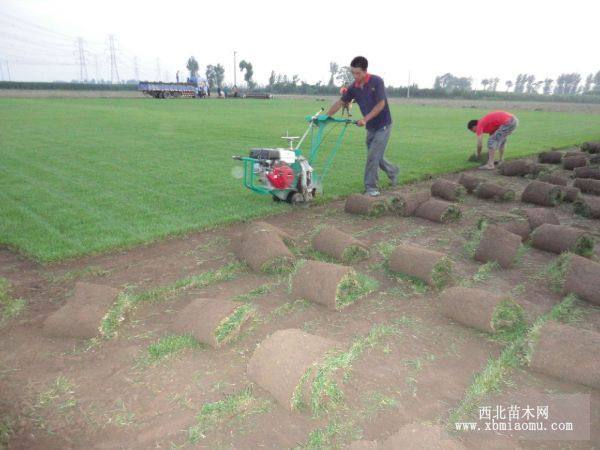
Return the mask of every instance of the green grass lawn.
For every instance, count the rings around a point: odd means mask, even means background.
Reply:
[[[235,154],[246,154],[252,146],[284,146],[280,137],[286,133],[301,134],[305,129],[304,117],[327,105],[311,100],[181,100],[159,101],[150,99],[0,99],[0,243],[12,246],[41,261],[51,261],[146,242],[163,237],[284,210],[290,207],[244,189],[231,170],[237,165],[230,157]],[[392,105],[394,129],[386,157],[402,166],[402,181],[414,180],[427,173],[436,174],[473,166],[465,160],[473,151],[476,138],[466,130],[466,120],[483,115],[483,110],[410,105]],[[561,147],[600,137],[600,115],[519,111],[520,127],[507,146],[507,156],[526,155],[551,147]],[[363,129],[351,127],[325,184],[326,196],[333,197],[361,190],[365,154]],[[332,142],[335,131],[327,138]]]

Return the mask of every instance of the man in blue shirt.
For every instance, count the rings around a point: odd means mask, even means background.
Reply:
[[[359,56],[353,59],[351,63],[351,71],[355,81],[343,94],[339,100],[332,105],[327,114],[331,116],[353,100],[359,105],[363,118],[357,122],[357,126],[366,126],[367,132],[366,146],[368,151],[364,179],[366,194],[373,196],[381,195],[378,189],[378,169],[384,170],[394,187],[397,183],[399,168],[385,159],[384,155],[390,135],[392,121],[382,78],[367,72],[368,62],[366,58]]]

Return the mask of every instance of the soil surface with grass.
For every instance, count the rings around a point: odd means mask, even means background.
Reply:
[[[447,438],[438,433],[421,437],[429,443],[449,438],[467,448],[586,449],[600,446],[600,392],[594,388],[535,371],[527,365],[535,357],[536,338],[548,320],[600,334],[600,309],[581,299],[570,297],[556,284],[558,255],[524,245],[515,263],[505,270],[493,261],[482,264],[472,257],[480,238],[477,225],[483,218],[496,225],[525,217],[522,211],[533,206],[517,201],[530,180],[520,177],[504,177],[494,172],[468,173],[515,190],[517,200],[498,203],[468,194],[462,199],[460,220],[443,223],[390,213],[377,217],[346,214],[343,201],[290,209],[265,219],[295,239],[285,242],[295,261],[314,260],[340,264],[312,247],[315,235],[327,224],[357,239],[370,250],[368,257],[348,264],[360,280],[370,280],[370,287],[339,311],[292,295],[293,270],[270,273],[255,271],[237,259],[234,249],[248,224],[237,224],[113,253],[42,265],[4,248],[0,254],[0,448],[30,449],[195,448],[341,448],[357,440],[384,442],[406,426],[424,434],[434,425],[450,431]],[[440,306],[440,291],[419,280],[390,270],[387,259],[400,244],[408,244],[445,254],[452,266],[452,286],[483,290],[529,307],[517,311],[519,325],[506,332],[489,334],[450,319]],[[551,395],[582,394],[589,400],[591,432],[588,440],[537,440],[510,432],[494,433],[456,431],[455,422],[476,422],[482,407],[507,404],[536,405]],[[270,379],[264,386],[249,377],[248,364],[262,342],[276,332],[291,328],[336,344],[297,383],[283,389],[264,365],[257,380]],[[45,321],[71,300],[79,282],[105,286],[119,293],[98,324],[97,338],[46,337],[43,332]],[[246,320],[232,318],[235,337],[216,348],[201,342],[190,332],[177,331],[181,314],[192,302],[202,298],[238,302]],[[566,203],[551,208],[561,224],[583,230],[599,241],[600,222],[574,214],[572,204]],[[434,179],[397,188],[399,193],[429,191]],[[514,310],[494,312],[493,323],[514,323]],[[289,399],[275,398],[270,391],[292,393]],[[596,246],[590,260],[600,261],[600,246]],[[457,183],[460,173],[443,176]],[[282,378],[286,367],[278,360]],[[570,175],[557,166],[557,174]],[[294,353],[304,352],[297,344]]]

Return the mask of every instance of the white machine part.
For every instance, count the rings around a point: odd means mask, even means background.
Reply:
[[[294,151],[281,148],[278,148],[279,154],[279,160],[286,163],[287,164],[293,164],[296,160],[296,155]]]

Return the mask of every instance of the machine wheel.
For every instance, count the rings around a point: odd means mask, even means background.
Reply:
[[[277,203],[281,202],[282,200],[278,197],[274,195],[273,194],[272,199],[273,201]]]
[[[300,204],[304,202],[304,197],[302,194],[298,193],[293,193],[290,198],[290,202],[292,205],[296,205]]]

